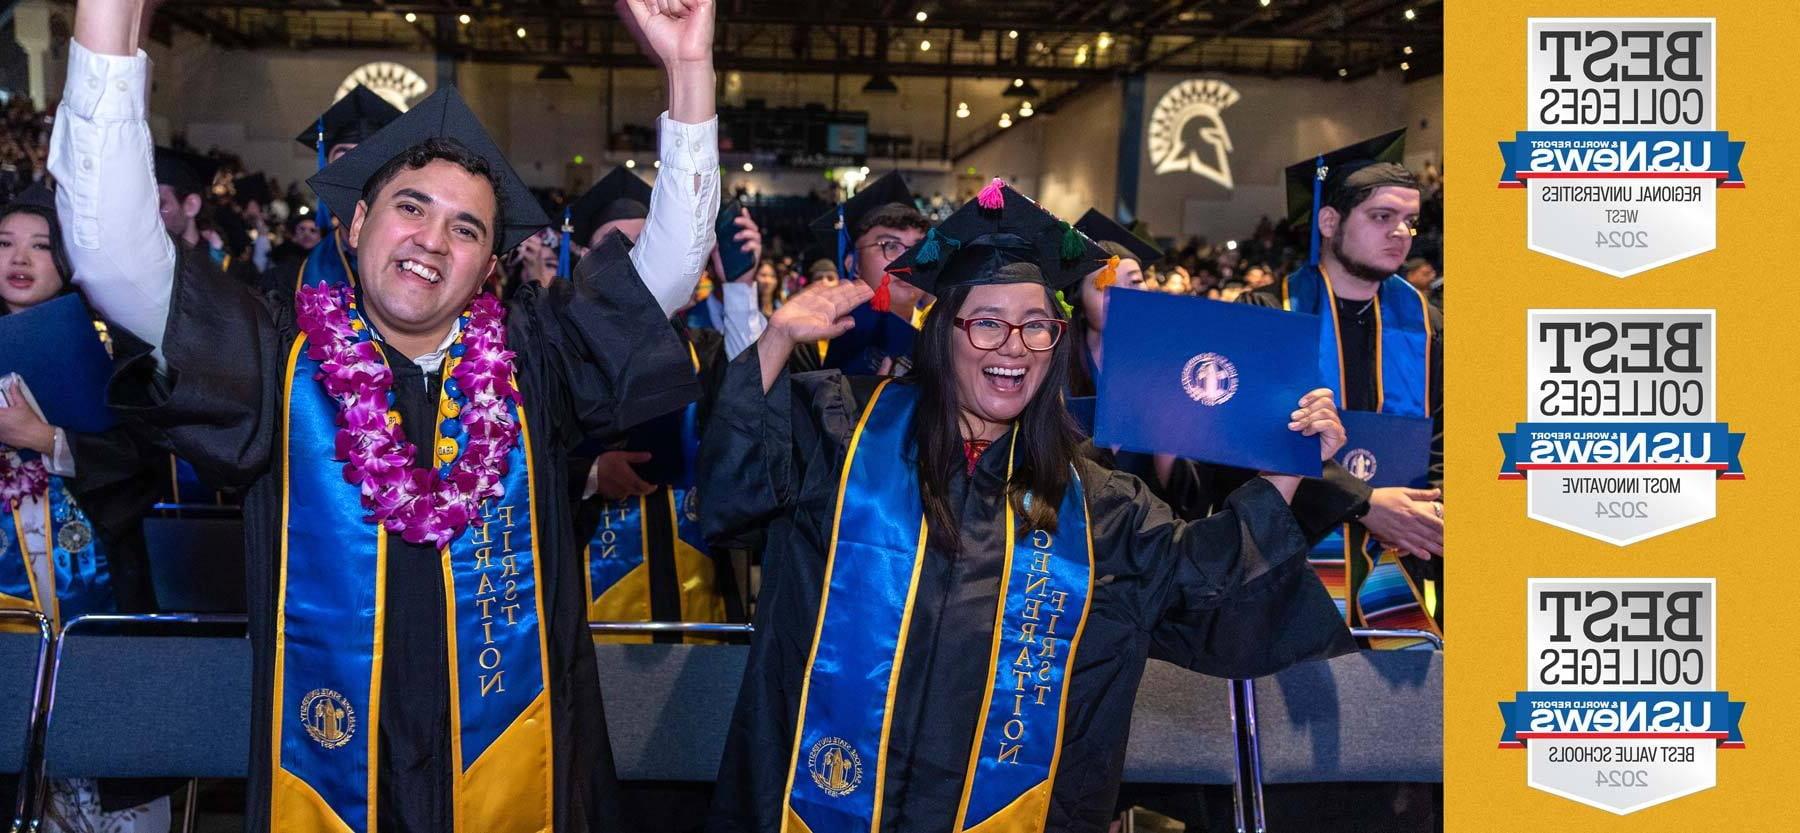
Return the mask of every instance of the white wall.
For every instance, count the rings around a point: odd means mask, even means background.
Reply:
[[[1188,171],[1157,174],[1146,144],[1140,147],[1144,161],[1140,166],[1138,213],[1159,237],[1182,238],[1197,234],[1214,241],[1248,235],[1263,216],[1278,218],[1285,213],[1284,167],[1316,155],[1408,124],[1407,91],[1397,73],[1386,73],[1352,82],[1217,75],[1200,76],[1156,74],[1146,79],[1146,121],[1163,95],[1176,84],[1191,77],[1222,78],[1241,94],[1240,100],[1220,114],[1234,144],[1230,159],[1234,187],[1230,189]]]

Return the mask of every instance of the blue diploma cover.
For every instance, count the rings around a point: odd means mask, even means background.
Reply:
[[[1429,488],[1429,466],[1433,424],[1429,419],[1359,411],[1342,411],[1341,415],[1349,439],[1335,459],[1351,473],[1376,488],[1391,487]]]
[[[1307,392],[1320,387],[1318,317],[1254,306],[1118,288],[1110,292],[1095,418],[1095,444],[1148,453],[1168,453],[1179,457],[1263,471],[1309,476],[1321,474],[1320,441],[1288,429],[1291,415]]]
[[[83,300],[76,294],[67,294],[21,312],[0,316],[0,376],[15,372],[25,381],[47,422],[73,433],[98,433],[110,429],[116,420],[105,404],[105,391],[113,366]]]

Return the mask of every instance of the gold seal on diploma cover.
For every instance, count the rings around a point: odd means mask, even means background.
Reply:
[[[1344,455],[1343,462],[1344,468],[1359,479],[1366,482],[1372,479],[1378,470],[1378,460],[1375,454],[1367,449],[1357,448],[1350,451]]]
[[[855,791],[860,784],[863,772],[862,763],[856,750],[845,740],[835,737],[826,737],[815,743],[809,754],[807,764],[814,783],[829,796],[836,798],[846,796]]]
[[[1207,352],[1195,356],[1186,363],[1181,374],[1181,383],[1186,394],[1195,401],[1209,407],[1224,404],[1234,396],[1238,387],[1238,372],[1233,363],[1225,356],[1216,353]]]
[[[313,689],[303,698],[300,708],[301,720],[309,736],[327,750],[345,746],[352,738],[356,729],[356,715],[349,701],[334,689]]]

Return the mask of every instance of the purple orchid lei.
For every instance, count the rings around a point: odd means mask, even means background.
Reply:
[[[340,409],[334,457],[344,463],[344,479],[359,488],[367,522],[377,523],[415,545],[428,542],[441,550],[479,517],[482,501],[503,497],[502,478],[509,468],[507,456],[521,433],[513,415],[518,396],[512,384],[515,354],[506,349],[502,304],[490,293],[476,297],[462,317],[460,360],[455,360],[450,375],[466,400],[457,415],[465,436],[462,454],[442,471],[413,465],[417,447],[406,440],[397,414],[389,415],[390,394],[394,377],[365,326],[354,326],[350,288],[302,287],[296,294],[297,323],[308,339],[307,354],[321,366],[316,377]]]
[[[0,508],[9,513],[17,509],[26,497],[41,496],[47,492],[49,481],[48,471],[41,459],[24,461],[12,449],[0,445]]]

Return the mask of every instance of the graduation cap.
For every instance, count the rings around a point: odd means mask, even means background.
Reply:
[[[1354,173],[1377,163],[1400,164],[1403,158],[1405,132],[1403,128],[1288,166],[1285,172],[1288,216],[1295,225],[1305,224],[1312,228],[1309,263],[1317,263],[1320,240],[1317,223],[1313,221],[1318,212]]]
[[[343,144],[354,144],[365,141],[401,115],[402,111],[365,86],[359,84],[325,111],[296,135],[296,141],[306,148],[317,150],[322,158],[332,147]]]
[[[55,209],[54,192],[41,182],[35,182],[13,196],[10,202],[0,209],[0,213],[10,213],[19,209],[32,209],[54,213]]]
[[[570,206],[568,211],[573,240],[585,247],[589,245],[594,232],[603,225],[620,220],[646,218],[653,188],[632,171],[621,165],[616,167],[592,186]]]
[[[407,150],[432,138],[452,139],[486,162],[501,185],[497,198],[505,216],[505,228],[495,230],[502,251],[510,249],[549,223],[531,192],[508,163],[455,88],[446,85],[307,181],[338,217],[351,217],[367,181],[384,165]]]
[[[1144,267],[1162,259],[1164,254],[1162,250],[1139,237],[1097,209],[1090,209],[1075,225],[1076,229],[1097,242],[1110,242],[1125,248]],[[1102,273],[1096,280],[1096,287],[1100,289],[1108,288],[1114,283],[1121,258],[1111,255],[1102,269]]]
[[[916,212],[916,200],[900,173],[896,171],[886,174],[870,183],[848,200],[817,218],[810,225],[810,229],[821,246],[835,252],[840,275],[848,276],[845,254],[856,237],[868,230],[864,222],[877,210],[892,205],[901,205]]]
[[[266,177],[261,173],[238,177],[234,180],[235,202],[242,207],[253,201],[267,207],[271,201],[271,194]]]
[[[180,198],[192,194],[198,194],[204,197],[209,194],[215,176],[220,166],[219,160],[201,155],[159,146],[154,151],[154,164],[156,180],[159,185],[169,185]]]
[[[1043,284],[1059,294],[1108,261],[1109,257],[1092,239],[996,178],[973,200],[959,208],[892,264],[888,272],[933,295],[952,286],[1026,282]],[[886,275],[871,306],[879,310],[888,280]]]

